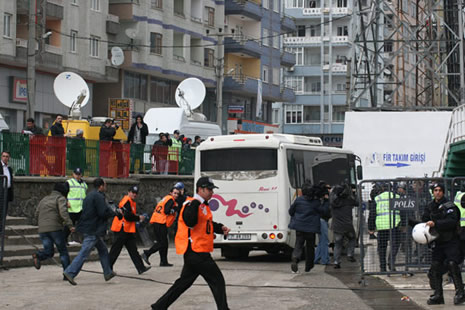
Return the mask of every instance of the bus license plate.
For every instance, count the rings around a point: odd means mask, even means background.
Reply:
[[[227,240],[251,240],[251,234],[228,234]]]

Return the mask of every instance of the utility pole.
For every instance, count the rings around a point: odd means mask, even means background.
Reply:
[[[26,118],[34,118],[35,109],[35,83],[36,77],[35,73],[36,59],[36,53],[35,49],[36,43],[36,7],[37,0],[29,0],[29,12],[28,33],[27,56],[27,103]]]
[[[462,0],[458,0],[458,17],[459,43],[459,55],[460,71],[459,69],[460,77],[460,93],[459,91],[460,96],[459,100],[460,104],[461,105],[465,104],[465,76],[464,69],[465,71],[464,65],[465,67],[464,58],[464,34],[463,27],[464,23],[463,18],[464,11],[463,10],[463,5]]]
[[[216,79],[217,89],[216,93],[217,109],[217,122],[220,128],[221,128],[222,134],[226,134],[226,124],[223,118],[223,96],[224,63],[223,65],[224,59],[224,47],[223,40],[224,36],[223,29],[220,27],[218,30],[218,34],[215,34],[218,38],[216,49],[217,54],[216,59]]]

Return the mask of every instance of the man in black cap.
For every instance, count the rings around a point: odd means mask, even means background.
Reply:
[[[440,304],[444,304],[442,277],[443,271],[443,266],[447,266],[449,273],[453,280],[455,288],[454,304],[457,305],[465,302],[465,297],[464,286],[462,280],[460,264],[464,261],[460,248],[460,242],[457,230],[460,222],[460,212],[453,202],[449,202],[445,195],[445,186],[441,183],[435,183],[432,187],[434,198],[426,208],[422,216],[422,221],[439,235],[432,243],[432,262],[428,275],[431,285],[434,290],[434,294],[428,299],[427,304],[431,305]]]
[[[214,233],[221,234],[227,236],[231,229],[220,223],[213,222],[212,214],[208,205],[208,202],[212,196],[214,188],[218,188],[213,183],[211,179],[207,177],[200,177],[196,184],[196,193],[193,198],[189,198],[182,208],[180,214],[178,221],[178,229],[175,239],[176,253],[184,255],[184,265],[180,276],[173,285],[156,303],[151,305],[152,309],[167,309],[183,293],[193,284],[200,274],[208,284],[213,294],[218,309],[223,310],[228,309],[224,277],[209,253],[213,251]]]
[[[136,198],[139,190],[138,186],[131,186],[127,195],[123,197],[119,204],[119,208],[122,210],[123,216],[120,220],[116,215],[112,224],[111,229],[117,237],[110,250],[109,257],[110,265],[112,269],[121,251],[123,246],[125,246],[139,274],[143,273],[150,269],[150,267],[145,267],[141,257],[138,252],[136,241],[136,222],[143,222],[146,218],[142,215],[137,214],[135,198]]]

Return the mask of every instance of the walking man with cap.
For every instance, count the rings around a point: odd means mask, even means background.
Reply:
[[[85,199],[88,187],[86,183],[82,180],[82,172],[81,168],[76,168],[73,172],[73,178],[66,181],[69,185],[69,192],[67,197],[69,203],[68,212],[71,219],[74,227],[76,227],[77,222],[78,222],[82,212],[82,207],[84,199]],[[71,241],[75,242],[76,240]]]
[[[125,246],[139,274],[143,273],[150,269],[150,267],[145,267],[137,249],[136,238],[136,222],[142,222],[146,218],[142,215],[137,214],[135,199],[139,190],[138,186],[131,186],[127,195],[123,197],[119,204],[119,208],[121,209],[123,216],[121,219],[115,216],[111,228],[117,237],[111,248],[109,255],[110,264],[112,268],[118,257],[124,245]]]
[[[152,309],[167,309],[183,293],[193,284],[200,274],[208,284],[213,294],[218,309],[223,310],[228,309],[224,277],[209,253],[213,251],[214,233],[228,235],[230,229],[224,225],[220,223],[213,222],[212,214],[207,202],[212,198],[215,186],[210,178],[206,177],[200,177],[196,184],[196,193],[192,199],[185,203],[181,210],[178,222],[178,230],[175,239],[176,253],[184,255],[184,265],[180,276],[173,285],[156,303],[151,305]]]

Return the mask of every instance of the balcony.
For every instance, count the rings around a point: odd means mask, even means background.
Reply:
[[[286,15],[283,15],[281,19],[281,28],[283,32],[289,32],[296,31],[297,27],[296,27],[294,18],[291,17]]]
[[[284,44],[288,46],[294,46],[313,45],[321,45],[322,41],[321,37],[319,36],[309,37],[305,36],[307,37],[288,37],[284,38]]]
[[[261,21],[262,17],[261,6],[257,3],[252,1],[246,0],[225,0],[225,15],[242,15],[250,18],[254,20]]]
[[[63,0],[46,0],[47,2],[46,9],[46,13],[47,19],[59,20],[63,20],[64,13]],[[18,15],[23,14],[28,14],[29,8],[29,0],[17,0],[17,13]]]
[[[262,52],[260,44],[254,39],[243,35],[233,35],[235,36],[225,38],[224,43],[225,49],[225,53],[234,53],[245,54],[252,57],[256,58],[260,58]]]
[[[332,64],[334,65],[325,64],[322,68],[323,71],[329,71],[331,67],[333,73],[346,73],[347,71],[347,65],[341,64]]]
[[[332,15],[340,16],[353,14],[352,13],[352,10],[347,7],[336,7],[338,8],[333,8],[331,9]]]
[[[256,95],[258,88],[258,79],[240,74],[234,74],[230,75],[226,74],[224,77],[223,90],[229,92],[252,95]]]
[[[281,53],[281,65],[285,66],[290,67],[294,66],[296,63],[296,59],[294,54],[286,51],[285,51]]]
[[[120,28],[119,17],[115,15],[109,14],[108,13],[106,20],[106,31],[107,33],[115,35],[119,33],[120,32]]]
[[[347,36],[334,36],[332,37],[331,38],[331,42],[335,45],[341,45],[348,44],[349,42],[349,37]]]
[[[305,16],[320,16],[322,11],[322,9],[320,8],[304,8],[302,11],[302,15]]]
[[[283,86],[281,86],[280,89],[281,97],[281,101],[284,102],[295,102],[296,98],[294,90],[290,88]]]
[[[105,76],[109,83],[110,82],[118,82],[119,80],[119,68],[114,67],[112,66],[108,66],[108,64],[105,68]]]
[[[45,44],[43,53],[42,51],[39,57],[36,58],[37,66],[43,67],[53,71],[62,70],[63,62],[62,50],[61,47]],[[26,63],[27,57],[27,39],[17,38],[16,41],[16,58],[19,63]],[[36,44],[36,54],[39,47]]]

